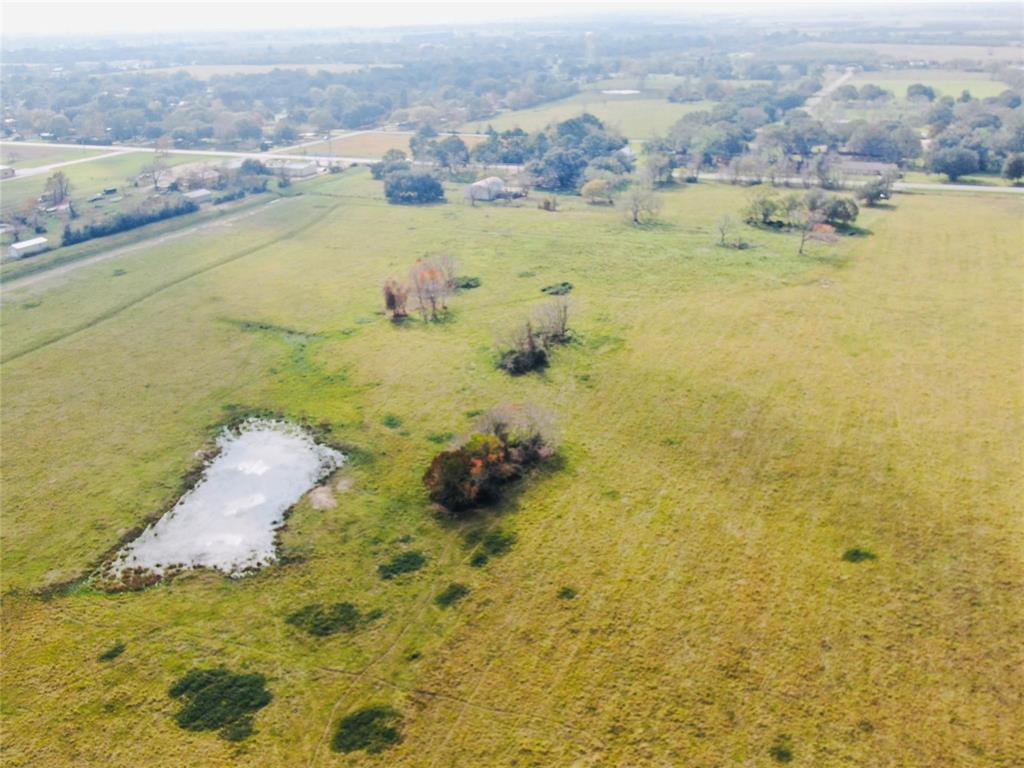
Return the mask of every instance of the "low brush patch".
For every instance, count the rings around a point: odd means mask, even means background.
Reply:
[[[222,737],[230,741],[239,741],[252,734],[252,719],[255,712],[269,704],[273,696],[265,689],[265,676],[256,673],[242,674],[232,672],[224,668],[192,669],[171,686],[168,693],[173,699],[180,699],[185,703],[174,718],[182,729],[193,731],[218,730]]]
[[[777,763],[788,763],[792,761],[794,757],[793,747],[791,739],[785,735],[778,735],[769,750],[770,755]]]
[[[473,276],[456,276],[453,281],[454,287],[459,290],[465,290],[477,288],[481,285],[481,278]]]
[[[372,611],[364,615],[356,606],[347,602],[342,602],[331,605],[310,604],[288,615],[285,622],[316,637],[324,637],[343,631],[352,632],[362,625],[380,616],[380,612]]]
[[[118,642],[103,652],[97,657],[99,661],[110,661],[120,656],[126,649],[126,644],[122,642]]]
[[[426,557],[420,552],[416,550],[410,550],[396,555],[388,562],[378,565],[378,573],[382,579],[389,580],[405,573],[413,572],[422,568],[426,562]]]
[[[499,557],[511,550],[517,540],[516,533],[499,529],[495,529],[482,534],[478,531],[474,531],[465,538],[468,545],[478,545],[479,549],[474,554],[470,561],[470,565],[474,567],[482,567],[493,557]]]
[[[469,588],[462,584],[453,582],[447,586],[444,590],[435,597],[435,603],[442,608],[447,608],[464,597],[469,594]]]
[[[841,560],[852,563],[858,563],[877,559],[877,556],[869,550],[857,547],[846,549]]]
[[[541,288],[541,292],[545,293],[545,294],[558,296],[565,295],[572,291],[573,287],[572,283],[565,281],[553,284]]]
[[[338,723],[331,744],[332,751],[346,753],[361,750],[374,754],[379,753],[401,741],[401,731],[402,715],[390,706],[375,705],[359,710],[345,717]]]

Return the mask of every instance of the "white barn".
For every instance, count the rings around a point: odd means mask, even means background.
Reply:
[[[18,242],[11,245],[9,249],[9,255],[13,258],[20,259],[46,250],[50,247],[47,237],[37,237],[32,239]]]
[[[506,193],[506,184],[500,177],[492,176],[480,180],[468,186],[465,191],[464,196],[467,201],[473,202],[478,200],[485,201],[492,201],[501,197]]]

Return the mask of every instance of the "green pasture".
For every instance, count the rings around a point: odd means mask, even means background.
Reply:
[[[630,139],[644,139],[663,134],[684,115],[691,112],[710,108],[711,102],[700,102],[681,104],[668,102],[665,97],[652,97],[642,93],[638,95],[607,95],[597,91],[586,91],[567,98],[525,109],[506,112],[490,119],[465,123],[459,130],[481,132],[491,125],[497,130],[506,130],[518,127],[530,132],[542,130],[551,123],[562,121],[589,112]]]
[[[745,206],[749,190],[706,183],[665,191],[659,223],[636,229],[618,211],[567,197],[556,214],[523,205],[465,206],[455,185],[445,206],[390,207],[365,168],[317,179],[238,225],[167,243],[2,295],[2,427],[3,755],[4,766],[576,766],[775,765],[784,743],[795,766],[901,765],[1008,766],[1022,753],[1020,598],[1022,586],[1022,342],[1020,225],[1024,201],[1008,196],[898,195],[890,206],[862,212],[863,234],[798,255],[795,235],[742,228],[749,250],[720,249],[715,223]],[[322,424],[352,458],[331,481],[336,508],[297,504],[280,539],[287,562],[241,580],[200,571],[137,593],[101,594],[82,578],[132,529],[166,508],[220,424],[250,408]],[[422,489],[421,474],[449,435],[464,433],[478,411],[511,402],[532,402],[554,413],[562,437],[557,461],[522,483],[501,504],[460,525],[439,520]],[[239,744],[177,727],[168,687],[189,668],[218,666],[265,675],[274,700],[254,717],[255,734]],[[556,351],[546,373],[512,378],[495,369],[494,338],[547,300],[541,287],[571,281],[575,342]],[[404,277],[418,256],[450,252],[482,286],[453,297],[447,323],[394,325],[382,315],[381,282]],[[331,753],[332,728],[342,717],[371,704],[402,712],[402,741],[380,755]],[[303,605],[343,602],[383,615],[350,634],[313,638],[284,620]],[[471,533],[497,529],[517,535],[510,552],[474,568]],[[376,567],[408,549],[427,556],[424,569],[383,581]],[[434,600],[454,582],[470,591],[450,608]],[[850,548],[870,549],[876,560],[843,561]],[[120,641],[125,651],[111,661],[97,658]]]
[[[934,88],[938,97],[946,96],[959,97],[964,90],[969,91],[974,98],[984,98],[998,95],[1009,87],[1006,83],[994,80],[986,73],[971,72],[943,69],[901,69],[864,72],[857,73],[847,83],[859,87],[870,83],[891,91],[898,100],[906,99],[907,88],[912,84],[919,83]]]
[[[81,149],[64,147],[28,146],[23,144],[6,142],[0,145],[0,165],[5,165],[18,169],[30,168],[77,160],[101,154],[104,150],[92,149]]]

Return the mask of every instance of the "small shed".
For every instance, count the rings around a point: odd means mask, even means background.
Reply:
[[[200,188],[189,191],[183,194],[183,197],[188,200],[197,204],[202,204],[211,201],[213,196],[211,190],[204,188]]]
[[[37,237],[32,239],[18,242],[11,245],[9,249],[9,254],[12,258],[21,259],[44,251],[49,248],[49,243],[47,237]]]
[[[480,180],[468,186],[464,194],[465,199],[470,202],[479,201],[492,201],[500,198],[506,194],[506,184],[500,177],[492,176]]]
[[[283,176],[290,179],[297,178],[307,178],[316,175],[318,170],[316,162],[293,162],[284,164],[280,169]]]

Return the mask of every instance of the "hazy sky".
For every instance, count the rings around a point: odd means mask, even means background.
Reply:
[[[588,14],[653,12],[668,13],[721,12],[748,9],[762,11],[802,5],[819,11],[824,6],[851,10],[866,4],[892,6],[891,0],[828,0],[779,2],[775,0],[739,0],[662,3],[621,1],[617,3],[589,2],[585,0],[560,0],[556,2],[511,2],[507,0],[473,0],[469,2],[381,2],[365,3],[255,2],[248,0],[233,2],[167,2],[159,0],[133,0],[129,2],[2,2],[2,34],[14,37],[30,35],[61,36],[191,30],[242,29],[368,27],[469,23],[537,19]]]

